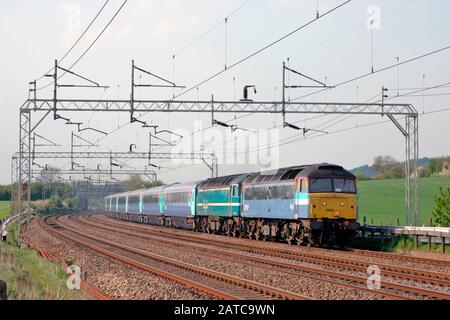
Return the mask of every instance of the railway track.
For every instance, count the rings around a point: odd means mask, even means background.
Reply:
[[[441,267],[445,267],[450,268],[450,262],[441,260],[436,260],[425,258],[408,256],[396,254],[382,252],[378,252],[366,250],[356,249],[352,249],[348,252],[351,252],[363,256],[379,258],[395,259],[396,260],[421,264]]]
[[[311,252],[312,250],[303,251],[290,249],[283,249],[272,246],[263,246],[260,242],[253,240],[246,243],[239,243],[231,241],[225,237],[222,239],[205,239],[202,234],[189,234],[185,233],[181,234],[178,230],[174,230],[155,226],[144,226],[137,224],[130,224],[126,222],[102,219],[103,222],[124,225],[130,225],[134,228],[148,232],[150,228],[155,232],[163,235],[169,237],[187,240],[205,244],[213,244],[232,249],[239,249],[246,252],[262,254],[278,258],[311,263],[320,265],[326,267],[338,267],[349,272],[366,273],[368,267],[374,264],[374,263],[357,259],[347,259],[334,256],[330,256],[325,253],[321,254]],[[404,280],[412,280],[419,283],[439,286],[447,289],[450,285],[450,275],[448,274],[430,271],[422,269],[410,268],[383,263],[375,263],[381,269],[383,276],[389,277],[393,279]]]
[[[27,224],[25,224],[22,229],[21,235],[20,235],[22,242],[28,246],[28,247],[33,248],[37,251],[42,258],[48,261],[52,262],[59,263],[64,266],[65,269],[67,269],[67,264],[47,250],[42,247],[35,242],[31,240],[26,236],[27,228]],[[103,293],[97,288],[88,282],[81,280],[81,289],[88,295],[97,300],[111,300],[111,298]]]
[[[59,217],[48,217],[41,220],[44,228],[53,234],[90,250],[108,257],[176,282],[190,288],[198,290],[220,299],[240,300],[279,299],[305,300],[310,298],[304,296],[243,279],[219,272],[196,266],[159,255],[87,234],[60,221]]]
[[[162,246],[166,245],[174,247],[178,247],[182,246],[183,250],[195,252],[195,254],[223,259],[227,259],[233,262],[237,262],[236,258],[247,262],[240,261],[238,262],[246,265],[284,273],[288,275],[295,275],[320,281],[324,281],[354,289],[384,296],[391,299],[403,299],[412,298],[408,295],[438,299],[450,299],[450,295],[442,292],[409,286],[387,281],[382,282],[383,291],[375,290],[371,290],[366,287],[368,278],[329,270],[318,269],[295,264],[277,261],[271,259],[261,258],[249,255],[208,248],[194,244],[189,238],[189,242],[184,244],[178,241],[183,237],[177,237],[162,235],[158,232],[155,233],[144,227],[145,234],[136,233],[137,229],[141,229],[139,225],[132,225],[102,220],[95,224],[95,219],[89,219],[88,221],[86,216],[79,219],[84,223],[110,232],[118,232],[127,236],[156,242]],[[341,281],[316,277],[309,275],[305,275],[304,272],[311,274],[319,275],[341,280]],[[209,244],[208,241],[200,241],[196,243]],[[357,285],[342,282],[342,280],[357,284]],[[168,238],[176,240],[175,241],[166,239]],[[200,253],[201,252],[208,252],[208,254]],[[123,228],[130,230],[126,232]],[[120,227],[121,229],[113,228]],[[106,226],[112,226],[112,228]]]
[[[311,275],[304,274],[303,272],[317,273],[315,269],[275,261],[236,253],[232,253],[221,250],[207,248],[194,245],[191,243],[181,243],[177,241],[168,240],[163,238],[140,234],[135,232],[129,232],[115,228],[110,228],[103,225],[92,223],[81,218],[84,224],[107,231],[118,233],[134,238],[148,241],[152,241],[161,247],[170,248],[183,248],[183,251],[191,252],[197,255],[209,258],[225,260],[234,263],[238,263],[243,265],[277,272],[291,276],[299,276],[307,279],[325,282],[335,285],[365,292],[390,299],[400,300],[409,299],[413,299],[403,295],[392,293],[368,289],[367,287],[348,283],[331,279],[326,279]],[[348,277],[344,275],[339,275],[346,280],[352,279],[353,280],[358,279],[357,283],[366,284],[366,278]],[[326,273],[331,276],[336,275],[332,273]]]

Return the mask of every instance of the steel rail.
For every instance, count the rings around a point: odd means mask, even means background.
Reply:
[[[312,263],[328,266],[338,266],[347,270],[366,273],[367,269],[372,263],[365,261],[353,259],[346,259],[308,252],[302,252],[295,250],[281,249],[253,244],[234,243],[223,239],[207,239],[193,234],[176,235],[176,237],[182,237],[208,244],[216,243],[229,248],[239,248],[244,251],[264,254],[286,259],[293,260],[305,261],[305,259]],[[416,281],[424,283],[438,285],[444,287],[450,286],[450,276],[440,273],[419,269],[415,269],[392,265],[377,263],[384,274],[390,277],[398,279],[409,280],[413,278]],[[149,226],[155,228],[160,228],[154,231],[169,237],[169,234],[175,234],[173,230],[156,226]],[[142,229],[141,225],[135,225],[137,228]],[[149,229],[144,227],[147,231]]]
[[[279,289],[264,285],[251,281],[208,269],[200,267],[148,252],[128,246],[103,239],[87,234],[69,227],[60,222],[56,222],[65,229],[78,235],[113,247],[173,266],[229,285],[235,286],[246,291],[251,291],[265,297],[295,300],[306,300],[310,298]],[[240,299],[239,295],[232,295],[215,290],[196,282],[191,281],[163,271],[157,268],[151,267],[151,269],[157,269],[173,280],[184,281],[198,289],[201,288],[210,292],[209,294],[216,296],[220,296],[226,299]],[[93,250],[110,256],[121,261],[133,262],[135,266],[148,266],[137,261],[112,252],[81,240],[68,236]],[[56,231],[62,236],[62,232]]]
[[[450,268],[450,262],[448,261],[431,259],[427,258],[408,256],[397,254],[373,251],[357,249],[351,249],[349,252],[364,256],[382,258],[394,259],[398,260],[402,260],[406,262],[410,262],[428,265],[442,266]]]
[[[47,231],[59,237],[74,243],[92,251],[117,260],[126,264],[151,273],[182,285],[188,288],[198,290],[224,300],[235,300],[237,297],[221,293],[211,288],[193,282],[187,279],[182,278],[164,271],[160,269],[151,267],[147,265],[114,253],[76,238],[68,235],[56,230],[47,222],[48,218],[43,218],[43,225]]]
[[[105,230],[123,234],[137,239],[153,241],[158,243],[158,246],[169,248],[178,248],[181,246],[186,250],[201,256],[229,261],[229,262],[236,263],[286,274],[328,283],[356,290],[363,291],[371,294],[380,295],[397,300],[414,299],[403,295],[386,292],[383,292],[351,284],[330,279],[326,279],[314,276],[298,273],[304,271],[312,273],[317,273],[316,269],[276,261],[242,254],[198,246],[191,243],[184,244],[177,241],[173,241],[157,236],[152,236],[145,234],[140,234],[135,232],[128,232],[121,229],[107,227],[103,224],[99,224],[93,223],[84,217],[80,217],[79,221],[87,225]],[[366,285],[366,279],[361,277],[358,282]],[[236,260],[236,258],[257,262],[257,263]],[[200,252],[201,250],[213,253],[214,254],[207,254]],[[270,264],[281,268],[277,268],[269,267]],[[298,272],[289,271],[284,269],[293,269]],[[129,227],[127,229],[133,229]]]

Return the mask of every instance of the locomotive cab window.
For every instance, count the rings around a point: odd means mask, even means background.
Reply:
[[[310,179],[310,193],[331,193],[333,192],[338,193],[356,193],[356,185],[355,180],[351,179],[337,178],[333,179],[329,178],[322,178],[318,179]]]
[[[334,186],[335,192],[340,193],[356,193],[356,189],[355,180],[351,179],[334,179]]]
[[[310,182],[310,192],[313,193],[329,193],[333,192],[333,190],[332,179],[311,179]]]

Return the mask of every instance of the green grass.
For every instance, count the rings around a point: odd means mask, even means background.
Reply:
[[[9,300],[51,300],[68,299],[70,300],[87,299],[80,291],[68,290],[66,286],[67,275],[62,268],[43,259],[34,250],[18,246],[15,236],[15,226],[12,225],[9,229],[8,241],[6,243],[0,242],[0,279],[7,282]]]
[[[0,201],[0,219],[1,219],[9,215],[10,213],[10,202],[8,201]]]
[[[397,217],[402,225],[406,223],[405,210],[405,206],[404,179],[399,180],[380,180],[360,181],[358,185],[359,191],[359,215],[361,222],[365,216],[368,224],[372,224],[372,219],[374,224],[393,225],[397,224]],[[434,206],[435,197],[439,194],[439,188],[442,186],[448,186],[450,181],[449,177],[432,177],[428,178],[423,178],[419,179],[418,189],[419,195],[418,201],[419,205],[419,212],[421,223],[428,225]]]

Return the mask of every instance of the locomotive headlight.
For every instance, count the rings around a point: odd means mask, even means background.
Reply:
[[[344,204],[346,203],[342,202],[340,203],[341,207],[344,207],[346,205]]]
[[[327,206],[327,202],[323,202],[323,206]]]

